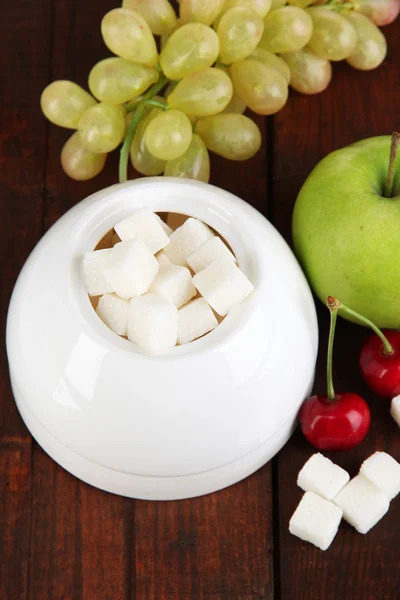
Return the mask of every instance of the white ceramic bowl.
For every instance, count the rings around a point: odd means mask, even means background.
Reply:
[[[260,213],[230,193],[206,184],[177,179],[147,178],[108,188],[84,200],[62,217],[39,242],[22,270],[12,295],[7,324],[7,347],[12,385],[17,405],[28,428],[45,451],[66,469],[85,481],[110,492],[145,499],[176,499],[209,493],[240,480],[267,462],[286,443],[295,425],[299,407],[313,384],[318,334],[314,303],[304,276],[286,242]],[[145,356],[133,344],[116,335],[102,323],[91,306],[80,273],[82,254],[92,248],[115,223],[143,207],[156,211],[184,213],[201,219],[220,233],[234,249],[240,266],[256,287],[254,294],[231,312],[213,333],[160,357]]]

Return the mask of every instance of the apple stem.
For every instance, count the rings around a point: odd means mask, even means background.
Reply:
[[[328,401],[332,403],[335,399],[335,393],[333,385],[332,369],[333,355],[333,349],[336,325],[337,319],[338,307],[336,299],[328,297],[327,301],[327,305],[330,311],[330,326],[328,343],[327,358],[327,393]]]
[[[394,352],[393,348],[389,341],[378,327],[371,321],[345,305],[337,299],[330,296],[327,300],[327,305],[330,310],[334,309],[342,311],[346,314],[355,318],[359,321],[372,329],[382,342],[383,346],[383,351],[385,355],[392,355]]]
[[[388,173],[386,181],[385,190],[385,198],[391,198],[393,193],[394,176],[395,168],[395,162],[398,148],[400,144],[400,133],[394,132],[392,135],[391,141],[390,156]]]

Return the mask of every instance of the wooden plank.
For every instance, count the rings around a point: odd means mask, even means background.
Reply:
[[[43,186],[45,162],[47,125],[40,115],[39,99],[41,91],[47,84],[51,2],[50,0],[38,0],[35,5],[17,0],[4,4],[0,25],[1,51],[1,69],[3,81],[0,110],[1,127],[0,132],[0,204],[2,217],[0,227],[0,267],[2,275],[0,283],[0,310],[2,315],[6,315],[10,297],[16,279],[23,264],[42,232],[43,204]],[[29,439],[29,435],[18,414],[9,383],[8,368],[4,345],[5,337],[5,319],[1,319],[0,329],[0,373],[0,439],[15,441]]]
[[[30,508],[30,491],[31,451],[30,444],[25,443],[1,443],[0,448],[0,490],[1,506],[0,529],[0,599],[11,600],[21,600],[26,598],[28,575]]]
[[[137,502],[135,516],[137,599],[148,600],[170,598],[176,600],[230,600],[273,599],[273,546],[271,520],[272,498],[270,483],[270,469],[268,464],[251,477],[231,487],[211,495],[186,501],[162,503]]]
[[[393,91],[392,82],[400,80],[400,68],[397,58],[399,54],[398,22],[384,29],[389,45],[389,55],[384,65],[374,72],[364,73],[354,71],[343,64],[335,65],[333,82],[326,92],[316,97],[307,97],[293,94],[286,108],[275,117],[274,176],[274,206],[275,224],[289,240],[292,209],[299,189],[308,174],[321,158],[332,151],[360,139],[379,134],[388,134],[397,127],[400,108],[400,99]],[[400,579],[398,567],[398,541],[400,533],[400,504],[398,500],[393,502],[388,514],[367,536],[362,536],[347,524],[343,524],[331,548],[324,553],[292,536],[288,532],[289,519],[301,497],[301,491],[296,486],[297,472],[314,451],[298,431],[279,456],[280,587],[281,600],[303,600],[349,598],[353,600],[392,600],[400,594]],[[377,449],[385,450],[400,461],[400,436],[388,413],[389,401],[376,398],[362,383],[357,364],[359,349],[368,332],[340,320],[335,348],[334,373],[337,391],[357,391],[371,404],[372,426],[367,438],[359,447],[345,453],[326,454],[354,476],[363,460]],[[325,384],[325,349],[327,340],[328,318],[327,310],[319,309],[321,328],[321,346],[315,390],[324,394]]]
[[[29,559],[31,452],[31,438],[18,413],[10,387],[7,360],[5,352],[5,320],[11,292],[22,265],[41,234],[43,211],[43,187],[45,163],[47,125],[40,117],[39,99],[42,88],[47,84],[51,17],[51,0],[40,0],[31,4],[18,0],[3,5],[0,29],[2,87],[0,113],[0,206],[2,218],[0,224],[0,311],[3,316],[0,327],[0,489],[1,506],[0,527],[0,599],[23,600],[27,593]]]

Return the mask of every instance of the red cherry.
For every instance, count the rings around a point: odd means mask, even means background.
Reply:
[[[359,444],[365,437],[370,427],[370,412],[367,404],[362,397],[353,393],[344,393],[336,395],[331,401],[327,396],[318,395],[308,398],[302,406],[300,413],[300,423],[302,431],[309,442],[317,448],[323,450],[348,450]]]
[[[377,335],[372,335],[367,339],[362,348],[359,359],[359,364],[364,380],[373,391],[380,396],[389,397],[393,397],[400,394],[400,331],[389,330],[382,332],[392,348],[392,353],[385,353],[383,342]]]

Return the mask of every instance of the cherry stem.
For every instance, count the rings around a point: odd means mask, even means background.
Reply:
[[[330,311],[330,326],[328,343],[327,358],[327,391],[328,401],[332,402],[335,398],[335,393],[333,385],[332,369],[334,340],[336,327],[338,307],[335,305],[331,306],[328,301],[327,305]]]
[[[127,128],[124,141],[120,151],[119,172],[119,178],[120,184],[127,181],[128,162],[131,145],[144,110],[146,106],[155,95],[166,85],[167,81],[165,76],[161,74],[159,81],[148,89],[137,105],[132,119]],[[126,109],[129,113],[130,106],[129,104]],[[163,105],[162,108],[169,108]],[[157,102],[156,100],[151,103]]]
[[[384,348],[383,353],[386,355],[391,355],[395,352],[393,348],[389,341],[378,327],[371,321],[348,307],[342,303],[337,299],[330,296],[327,300],[328,309],[332,310],[332,306],[337,310],[339,310],[348,315],[353,317],[360,322],[371,328],[380,339],[382,342]]]
[[[398,148],[400,144],[400,133],[394,132],[392,135],[391,141],[390,156],[388,173],[386,181],[385,190],[385,194],[384,194],[386,198],[391,198],[393,194],[394,175],[395,169],[395,164],[397,152]]]

